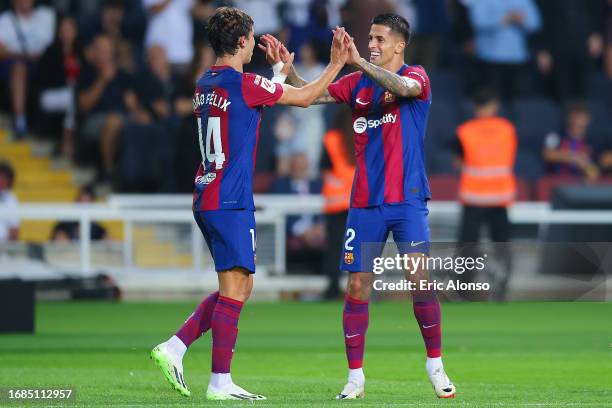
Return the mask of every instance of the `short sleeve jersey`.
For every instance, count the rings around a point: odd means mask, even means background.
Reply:
[[[352,114],[357,168],[356,169],[351,197],[351,208],[361,208],[375,206],[385,203],[399,203],[414,197],[426,200],[431,198],[426,172],[424,145],[424,140],[431,99],[430,83],[427,74],[421,66],[413,66],[403,65],[396,74],[417,80],[420,84],[422,91],[418,97],[399,97],[387,91],[373,80],[359,71],[343,77],[329,86],[328,91],[337,103],[347,103],[352,109]]]
[[[253,177],[260,123],[263,107],[273,105],[281,98],[283,91],[282,86],[259,75],[239,72],[229,66],[214,66],[197,81],[193,104],[198,127],[198,139],[202,160],[196,174],[193,201],[193,210],[197,212],[222,209],[255,209],[253,199]]]

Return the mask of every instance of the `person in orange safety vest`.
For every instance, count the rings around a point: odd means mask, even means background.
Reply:
[[[459,126],[457,132],[461,154],[460,164],[461,168],[461,176],[459,188],[459,198],[463,206],[459,234],[459,241],[465,248],[478,242],[481,225],[488,224],[492,242],[509,242],[511,227],[508,217],[507,207],[514,201],[516,193],[516,181],[513,169],[516,157],[517,145],[517,137],[514,125],[508,120],[498,115],[500,103],[496,95],[492,91],[484,90],[475,95],[475,117]],[[495,295],[499,300],[504,298],[512,261],[507,246],[497,244],[495,251],[504,266],[501,279],[495,289]],[[464,279],[471,279],[466,275]]]

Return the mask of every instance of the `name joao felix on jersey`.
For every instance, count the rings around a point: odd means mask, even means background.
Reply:
[[[193,107],[194,111],[199,107],[206,104],[209,105],[214,106],[226,112],[231,102],[224,97],[215,93],[215,90],[210,93],[203,94],[196,92],[193,98]]]

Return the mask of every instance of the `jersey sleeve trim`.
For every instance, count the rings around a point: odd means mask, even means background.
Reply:
[[[428,77],[424,69],[420,66],[411,66],[406,69],[402,74],[402,76],[410,78],[420,83],[421,89],[421,94],[415,98],[422,100],[426,100],[429,99],[431,93],[430,86],[430,82]]]
[[[274,83],[263,76],[249,73],[245,73],[242,78],[242,82],[241,86],[244,100],[249,108],[264,107],[272,106],[278,102],[283,93],[283,89],[282,84]]]

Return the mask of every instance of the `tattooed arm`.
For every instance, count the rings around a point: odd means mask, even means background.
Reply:
[[[360,58],[355,65],[358,69],[374,80],[381,86],[390,92],[398,96],[405,97],[418,97],[422,92],[421,84],[417,81],[411,78],[401,76],[371,63],[362,58]]]
[[[290,71],[287,77],[287,83],[299,89],[309,83],[301,77],[296,71],[294,66],[292,66]],[[314,100],[313,104],[317,104],[336,103],[336,100],[332,97],[327,89],[321,94],[321,95]]]
[[[296,71],[294,66],[292,66],[288,74],[287,79],[287,83],[297,88],[300,88],[307,84],[308,82],[301,77]]]

